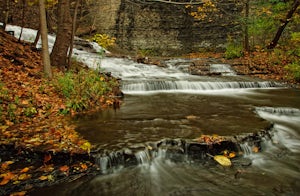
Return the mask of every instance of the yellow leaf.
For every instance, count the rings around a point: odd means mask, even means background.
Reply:
[[[38,179],[42,181],[49,179],[47,178],[49,177],[43,175],[38,178]]]
[[[18,180],[27,180],[27,179],[31,178],[31,175],[29,174],[22,173],[24,174],[19,175]]]
[[[229,158],[226,157],[222,155],[216,155],[213,157],[215,161],[217,161],[220,165],[225,166],[231,166],[232,164]]]
[[[80,148],[84,150],[86,150],[89,154],[90,152],[91,144],[88,142],[83,143],[80,147]]]
[[[0,128],[3,132],[4,131],[10,126],[0,126]]]

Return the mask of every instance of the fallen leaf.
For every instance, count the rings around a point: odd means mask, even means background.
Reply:
[[[197,119],[197,116],[192,115],[188,115],[187,117],[186,115],[186,119],[190,120],[194,120]]]
[[[80,165],[83,170],[85,170],[89,167],[85,164],[82,164]]]
[[[8,169],[9,165],[13,164],[15,162],[11,161],[7,161],[1,164],[1,169],[4,170]]]
[[[15,176],[16,175],[11,172],[7,172],[9,173],[1,174],[0,177],[2,177],[3,178],[1,182],[0,183],[1,187],[3,185],[6,185],[9,181],[15,177]]]
[[[30,168],[26,167],[24,168],[19,172],[21,173],[25,173],[29,171],[29,169]]]
[[[70,168],[66,165],[62,166],[58,169],[63,172],[67,172],[69,169]]]
[[[11,193],[10,196],[22,196],[26,195],[27,191],[23,191],[19,192]]]
[[[43,175],[38,178],[38,179],[42,181],[49,179],[47,178],[49,177]]]
[[[82,149],[87,151],[89,155],[90,151],[91,145],[89,142],[87,142],[83,143],[80,147]]]
[[[226,157],[222,155],[216,155],[213,157],[215,161],[217,161],[220,165],[225,166],[231,166],[232,164],[229,158]]]
[[[30,176],[32,175],[24,173],[20,175],[19,174],[18,180],[19,180],[23,181],[28,179],[32,177]]]
[[[54,179],[53,175],[48,175],[47,177],[48,181],[54,181]]]
[[[252,151],[256,153],[260,152],[259,151],[259,148],[255,146],[255,147],[252,148]]]
[[[51,158],[51,154],[46,154],[44,157],[44,164],[51,160],[52,156]]]
[[[234,152],[230,152],[228,156],[228,158],[234,158],[236,155],[236,153]]]

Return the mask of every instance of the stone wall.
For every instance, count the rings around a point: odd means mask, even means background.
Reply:
[[[220,0],[218,6],[220,11],[214,15],[211,21],[205,20],[196,20],[190,16],[190,10],[183,5],[178,5],[163,3],[143,3],[136,0],[99,0],[99,11],[97,14],[97,22],[95,23],[97,31],[101,33],[106,33],[117,38],[117,43],[121,48],[132,51],[148,51],[160,55],[177,55],[204,50],[215,51],[224,50],[228,35],[235,37],[239,36],[241,31],[237,21],[241,13],[241,7],[236,4],[234,0]]]
[[[179,5],[139,0],[93,0],[91,4],[82,6],[85,8],[80,10],[81,17],[80,27],[77,32],[80,35],[88,34],[92,32],[105,33],[117,38],[117,43],[120,48],[130,51],[138,52],[142,51],[162,56],[175,55],[179,55],[192,52],[205,51],[217,51],[224,50],[229,35],[235,39],[241,37],[241,28],[238,21],[242,10],[240,5],[236,4],[236,0],[219,0],[217,5],[219,12],[215,13],[210,20],[196,20],[189,14],[191,10],[186,8],[185,5]],[[24,13],[26,21],[25,26],[37,29],[39,24],[39,18],[37,6],[27,6]],[[15,4],[11,3],[13,24],[22,25],[22,3]],[[50,11],[52,24],[49,26],[55,28],[56,12]],[[190,0],[177,0],[177,2],[190,2]],[[3,6],[0,6],[0,10],[2,14],[2,10]],[[53,31],[50,27],[49,32]]]

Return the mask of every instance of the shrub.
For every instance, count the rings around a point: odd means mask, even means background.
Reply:
[[[108,36],[110,35],[104,34],[95,34],[92,39],[92,41],[96,42],[97,43],[102,47],[106,49],[115,45],[115,42],[116,38],[112,37]]]
[[[115,79],[109,78],[103,74],[99,74],[97,71],[91,70],[80,70],[77,74],[72,72],[67,73],[58,75],[54,80],[54,85],[56,89],[66,100],[66,108],[59,111],[63,114],[69,113],[71,111],[75,111],[79,112],[90,108],[100,104],[101,97],[107,94],[111,91],[113,87],[118,85]]]
[[[229,59],[238,58],[243,56],[243,49],[242,45],[238,44],[239,43],[229,42],[226,47],[225,56],[225,58]]]
[[[296,81],[300,82],[300,62],[296,63],[295,62],[290,64],[289,63],[286,67],[285,65],[285,68],[291,75]]]

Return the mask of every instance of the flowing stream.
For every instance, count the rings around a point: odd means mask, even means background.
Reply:
[[[83,179],[65,185],[44,190],[45,194],[53,191],[58,195],[297,195],[300,190],[300,132],[300,89],[292,89],[278,83],[238,76],[233,72],[229,65],[215,64],[211,65],[210,71],[220,72],[219,76],[210,77],[206,76],[194,76],[175,66],[176,62],[186,62],[190,60],[180,59],[166,61],[167,66],[162,68],[152,65],[139,64],[127,59],[115,58],[104,58],[100,62],[104,70],[122,79],[122,89],[125,95],[121,108],[116,110],[111,109],[77,119],[78,130],[83,136],[106,153],[99,155],[98,163],[100,168],[98,177]],[[261,152],[254,153],[251,144],[247,142],[239,144],[243,154],[236,163],[233,159],[234,166],[230,168],[224,168],[213,161],[198,159],[185,153],[184,147],[176,147],[174,151],[174,146],[160,147],[154,152],[147,148],[148,143],[160,141],[166,138],[174,140],[179,138],[184,140],[196,138],[203,134],[215,134],[228,136],[259,132],[268,129],[268,136],[261,136]],[[125,165],[127,151],[135,155],[137,163]],[[242,159],[250,160],[251,164],[246,166],[238,162]],[[90,58],[90,63],[90,68],[96,64]]]
[[[84,61],[91,69],[100,67],[114,76],[122,79],[122,89],[125,95],[121,108],[116,110],[110,109],[88,116],[81,117],[75,120],[78,125],[78,131],[87,139],[104,152],[98,156],[99,175],[91,178],[87,177],[79,179],[73,182],[38,190],[31,195],[300,195],[300,90],[287,87],[280,83],[255,79],[237,75],[228,64],[211,64],[209,71],[217,76],[195,76],[189,74],[188,67],[191,63],[191,59],[174,59],[165,62],[166,66],[162,67],[137,63],[131,60],[122,58],[107,58],[101,59],[98,54],[76,48],[73,55],[79,60]],[[217,164],[211,159],[203,159],[204,155],[191,156],[184,141],[193,139],[205,134],[215,134],[223,136],[232,136],[260,132],[267,129],[267,134],[258,136],[261,152],[255,153],[251,141],[246,141],[239,144],[241,156],[233,160],[233,167],[225,168]],[[167,137],[171,144],[160,145],[152,149],[151,144],[163,144]],[[33,37],[34,32],[24,29],[24,36]],[[134,159],[125,156],[133,153]],[[15,27],[9,26],[15,31]]]

